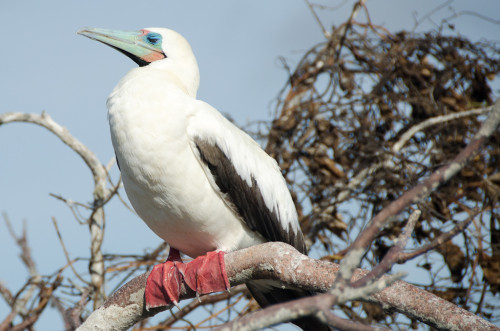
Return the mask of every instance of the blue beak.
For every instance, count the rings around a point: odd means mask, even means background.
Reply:
[[[134,31],[126,31],[112,30],[97,28],[85,27],[76,33],[85,36],[89,38],[103,43],[123,53],[129,57],[140,66],[144,66],[154,61],[162,59],[166,57],[161,47],[161,44],[152,44],[148,42],[148,36],[150,32],[146,30]]]

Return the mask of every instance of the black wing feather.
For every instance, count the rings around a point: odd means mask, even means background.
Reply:
[[[265,203],[261,192],[255,178],[251,177],[251,187],[238,174],[232,163],[220,148],[215,144],[199,138],[194,138],[194,142],[202,162],[207,166],[226,202],[246,223],[250,229],[259,233],[268,241],[279,241],[287,243],[293,246],[303,254],[307,254],[303,236],[299,228],[296,234],[290,224],[286,230],[280,221],[279,216],[275,210],[269,210]],[[247,283],[248,289],[262,308],[274,304],[313,295],[313,293],[299,289],[283,289],[280,285],[276,286],[261,285],[261,281],[252,281]],[[311,316],[293,320],[294,324],[307,331],[327,331],[332,330],[315,317]]]
[[[224,153],[217,145],[199,138],[195,138],[194,141],[203,163],[205,163],[213,176],[216,184],[224,196],[228,205],[233,206],[234,211],[244,220],[250,229],[259,233],[268,241],[279,241],[287,243],[293,246],[302,253],[307,254],[302,232],[299,230],[296,234],[290,224],[287,229],[283,227],[276,210],[269,210],[266,205],[260,190],[254,177],[251,177],[252,185],[250,186],[240,176],[237,172],[232,163]]]

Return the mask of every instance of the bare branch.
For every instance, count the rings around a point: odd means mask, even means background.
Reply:
[[[305,0],[306,3],[311,12],[315,19],[318,24],[322,30],[323,34],[325,37],[325,38],[329,39],[331,38],[331,34],[327,31],[314,9],[309,0]]]
[[[376,328],[349,320],[341,318],[335,315],[329,311],[322,311],[320,314],[324,315],[325,319],[329,325],[333,326],[337,329],[347,331],[362,331],[383,330],[390,330],[383,328]]]
[[[95,154],[76,138],[71,135],[67,129],[61,126],[52,119],[49,115],[44,112],[40,115],[15,112],[0,114],[0,125],[15,122],[24,122],[36,124],[47,129],[58,137],[61,141],[67,145],[81,157],[89,168],[92,173],[94,181],[94,195],[93,211],[88,221],[91,240],[90,244],[91,256],[89,263],[89,270],[91,277],[91,283],[95,289],[94,294],[94,309],[101,305],[104,299],[104,260],[102,254],[101,248],[104,235],[104,226],[105,220],[103,206],[105,202],[112,193],[106,186],[107,172],[106,167],[102,165]]]
[[[172,326],[176,322],[182,319],[191,312],[197,308],[203,305],[210,304],[222,301],[228,299],[236,294],[241,293],[247,291],[246,286],[243,284],[231,288],[230,292],[226,292],[218,294],[203,296],[196,300],[192,300],[188,305],[184,306],[178,311],[172,314],[172,316],[160,325],[167,326]]]
[[[403,263],[407,261],[425,253],[435,248],[445,242],[451,239],[455,236],[463,231],[473,220],[477,215],[472,215],[465,220],[459,223],[451,230],[445,233],[443,233],[434,239],[429,243],[419,248],[414,251],[405,253],[400,253],[397,260],[397,263]]]
[[[14,297],[11,297],[11,306],[14,317],[18,314],[27,314],[28,312],[27,304],[32,298],[37,288],[36,284],[40,282],[41,276],[38,272],[31,254],[31,250],[28,244],[25,224],[23,227],[22,235],[18,236],[15,232],[9,219],[6,213],[2,213],[9,232],[21,250],[20,258],[28,269],[31,280],[26,283],[27,290],[20,297],[20,293]]]
[[[350,263],[349,270],[354,270],[355,266],[347,257],[354,256],[359,262],[373,239],[383,226],[393,217],[412,204],[417,202],[428,196],[440,185],[447,181],[461,170],[467,162],[480,152],[482,146],[496,129],[500,121],[500,98],[495,104],[492,111],[470,143],[449,163],[441,167],[418,185],[412,189],[406,192],[398,199],[392,202],[375,216],[348,249],[346,257],[342,260],[341,265]],[[340,282],[347,283],[351,276],[349,272],[341,273]]]
[[[235,252],[228,253],[225,257],[227,274],[232,286],[239,285],[250,280],[261,279],[270,279],[279,280],[286,285],[292,285],[305,289],[321,292],[325,292],[330,288],[334,281],[339,268],[337,264],[312,259],[301,254],[292,247],[283,243],[274,242],[255,246]],[[495,330],[494,326],[488,322],[432,294],[404,282],[398,281],[380,292],[369,297],[368,301],[381,304],[384,308],[394,310],[438,328],[459,328],[463,330],[479,329],[484,330]],[[151,316],[168,308],[146,311],[144,307],[144,291],[148,272],[133,279],[110,297],[105,304],[92,314],[78,330],[82,331],[91,330],[97,325],[103,330],[125,330],[144,318]],[[184,287],[181,293],[181,299],[193,298],[196,294]],[[354,272],[353,280],[357,280],[368,273],[363,270],[359,269]],[[294,308],[293,312],[302,315],[307,307]],[[309,313],[316,314],[317,307],[309,309]],[[302,300],[318,300],[316,296]],[[435,309],[436,305],[440,307],[439,311]]]
[[[334,296],[323,294],[313,297],[303,298],[296,301],[283,303],[271,306],[267,308],[244,316],[214,330],[219,331],[249,331],[258,330],[302,317],[314,315],[320,317],[320,312],[325,309],[328,310],[334,302]]]
[[[58,238],[66,258],[67,264],[71,269],[76,277],[85,284],[89,285],[89,282],[82,278],[76,270],[73,265],[74,261],[70,259],[69,254],[67,250],[58,227],[55,217],[52,217],[53,224],[55,228]]]
[[[392,150],[395,153],[399,152],[406,142],[417,133],[431,126],[458,119],[465,117],[482,115],[491,112],[493,106],[483,108],[473,109],[457,113],[433,117],[426,120],[415,125],[405,132],[395,144],[393,145]]]
[[[380,263],[364,277],[351,285],[354,287],[364,286],[374,279],[376,279],[390,270],[392,266],[395,262],[399,260],[399,257],[407,243],[408,240],[421,214],[420,210],[415,210],[410,216],[406,225],[405,230],[396,241],[395,245],[388,251]]]
[[[89,297],[89,293],[86,289],[82,294],[80,299],[73,309],[72,307],[63,312],[65,322],[71,327],[71,331],[79,327],[82,323],[80,319],[81,314]]]
[[[493,24],[500,25],[500,20],[490,17],[486,16],[474,11],[468,10],[462,10],[464,11],[457,12],[450,16],[443,19],[442,21],[445,22],[457,18],[461,16],[471,16],[476,17],[482,20],[482,21],[486,21]]]
[[[405,144],[417,133],[425,129],[434,125],[443,123],[469,116],[476,116],[489,113],[493,107],[488,107],[476,109],[445,115],[438,116],[430,118],[413,126],[404,133],[392,147],[391,149],[394,154],[399,153]],[[335,201],[338,203],[345,201],[348,197],[350,192],[351,192],[363,182],[368,177],[382,167],[386,167],[390,164],[392,156],[390,154],[385,157],[385,160],[378,162],[374,162],[372,166],[365,168],[349,180],[344,189],[339,192]]]
[[[359,0],[354,4],[353,9],[349,18],[346,23],[342,26],[339,32],[340,38],[336,52],[335,58],[339,60],[340,53],[343,46],[348,33],[356,17],[361,9],[365,7],[366,0]]]
[[[8,305],[11,306],[12,306],[14,299],[12,294],[10,290],[0,281],[0,294]]]
[[[103,191],[98,195],[107,196],[105,181],[107,173],[105,167],[101,164],[96,155],[77,139],[71,135],[67,129],[61,126],[52,119],[47,113],[43,112],[41,115],[16,112],[11,112],[9,113],[0,114],[0,125],[16,122],[23,122],[32,123],[44,127],[56,135],[61,141],[67,145],[82,158],[92,172],[96,189]]]
[[[20,254],[21,259],[29,271],[30,276],[34,278],[39,277],[39,274],[37,270],[33,259],[31,255],[31,250],[28,245],[27,238],[26,227],[23,223],[23,230],[20,236],[16,235],[16,234],[9,219],[7,214],[3,212],[3,217],[6,224],[8,230],[13,239],[14,239],[21,250],[21,256]]]

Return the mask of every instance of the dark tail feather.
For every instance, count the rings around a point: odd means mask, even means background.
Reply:
[[[261,281],[254,281],[246,283],[247,287],[254,298],[259,304],[263,308],[274,304],[281,303],[309,296],[314,295],[313,293],[298,289],[283,289],[279,287],[275,287],[269,284],[269,281],[259,280]],[[305,331],[328,331],[333,330],[315,317],[311,316],[291,321],[296,325]]]

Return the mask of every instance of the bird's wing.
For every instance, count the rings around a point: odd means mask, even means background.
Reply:
[[[198,159],[205,172],[209,181],[214,189],[237,216],[244,220],[250,229],[259,233],[268,241],[280,241],[290,244],[303,253],[307,253],[302,232],[299,226],[296,210],[284,179],[275,160],[265,153],[253,139],[230,122],[211,106],[199,100],[199,106],[194,114],[190,117],[187,130],[193,152]],[[292,288],[284,288],[282,284],[265,280],[247,282],[247,287],[260,305],[266,307],[273,304],[313,295],[308,291]],[[326,331],[331,329],[313,317],[306,317],[293,322],[304,330]]]
[[[259,233],[268,241],[280,241],[290,244],[302,252],[306,252],[303,235],[298,223],[296,210],[285,181],[275,160],[265,153],[253,139],[222,116],[219,112],[203,101],[198,101],[197,111],[189,117],[187,132],[193,152],[204,169],[208,179],[214,189],[237,216],[244,220],[250,229]]]

